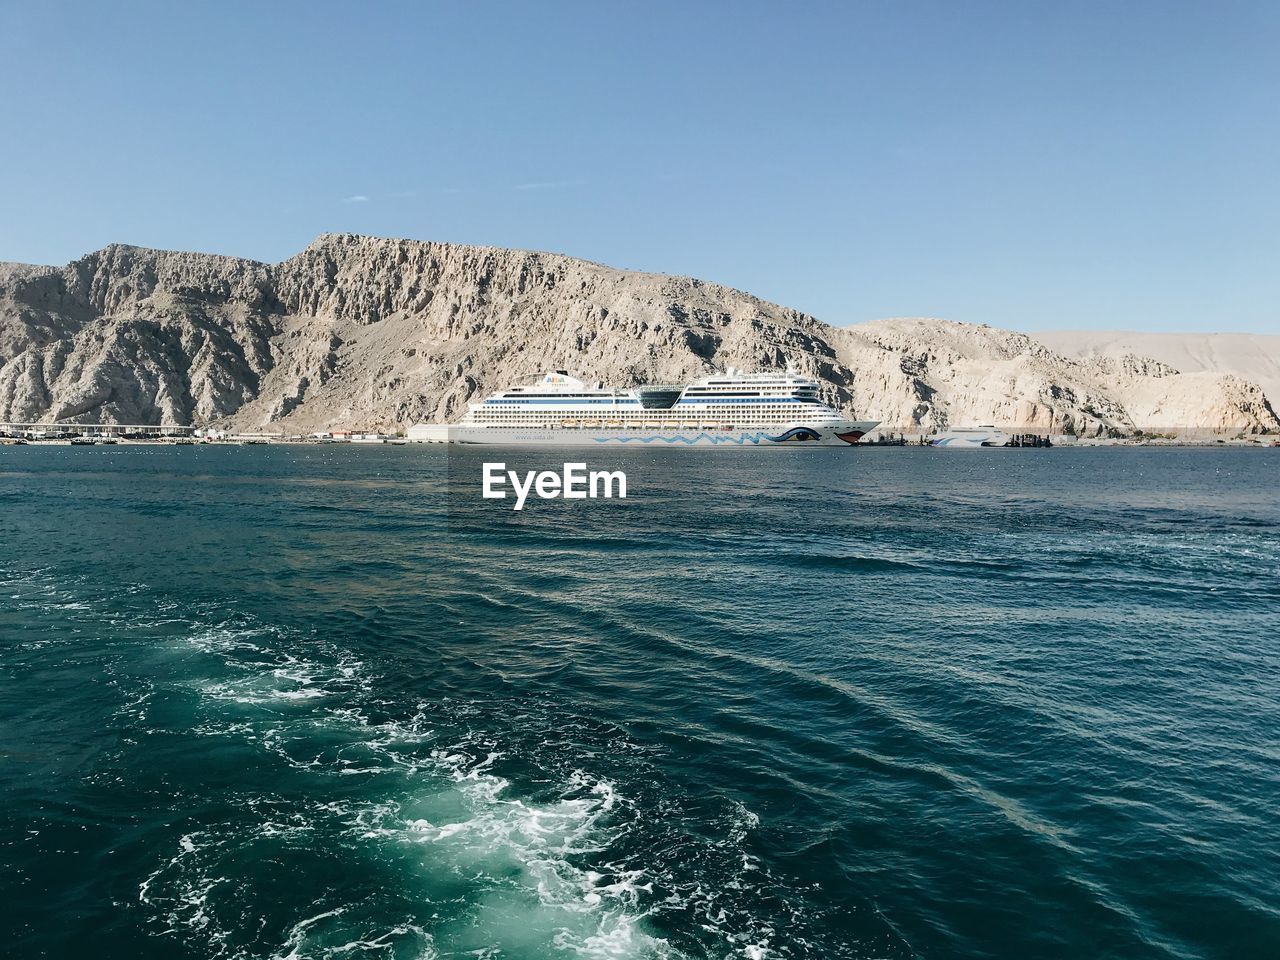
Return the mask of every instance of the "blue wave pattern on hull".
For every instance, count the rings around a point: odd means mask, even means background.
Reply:
[[[821,436],[809,428],[794,428],[781,435],[772,436],[762,432],[736,435],[716,435],[703,432],[691,437],[682,435],[663,436],[659,435],[642,437],[598,437],[592,438],[598,443],[640,443],[644,444],[657,443],[693,445],[704,441],[713,444],[758,445],[763,442],[775,443],[818,440]]]

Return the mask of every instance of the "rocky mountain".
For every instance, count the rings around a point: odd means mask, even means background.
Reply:
[[[1204,372],[1232,374],[1257,383],[1274,403],[1280,403],[1280,334],[1244,333],[1165,333],[1125,331],[1045,331],[1036,333],[1036,339],[1066,357],[1086,358],[1096,356],[1118,358],[1128,355],[1150,357],[1167,364],[1184,373]]]
[[[932,319],[882,320],[845,329],[854,346],[841,353],[845,362],[861,372],[860,381],[877,414],[886,424],[902,430],[988,423],[1039,432],[1088,434],[1179,433],[1238,434],[1280,430],[1276,415],[1259,385],[1234,375],[1207,372],[1183,373],[1169,365],[1137,354],[1067,358],[1025,334],[989,327]],[[900,359],[897,366],[886,362],[885,352]]]
[[[474,246],[325,234],[295,257],[274,265],[228,257],[111,246],[60,268],[0,264],[0,420],[207,424],[304,432],[333,427],[384,429],[460,417],[468,400],[558,366],[605,383],[680,382],[725,366],[797,369],[822,381],[828,399],[853,414],[882,419],[888,428],[909,431],[992,421],[1010,428],[1097,433],[1193,429],[1232,433],[1280,430],[1280,423],[1257,383],[1212,372],[1187,373],[1140,355],[1065,357],[1022,333],[929,319],[889,320],[842,329],[732,289],[690,278],[622,271],[565,256]]]

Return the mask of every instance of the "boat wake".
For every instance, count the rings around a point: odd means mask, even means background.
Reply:
[[[582,734],[595,738],[603,754],[622,758],[633,781],[642,752],[612,730],[564,731],[576,721],[536,705],[509,703],[423,702],[406,716],[377,696],[377,678],[365,663],[317,639],[297,643],[273,628],[240,621],[190,630],[173,644],[199,736],[227,742],[209,751],[261,770],[225,793],[219,816],[202,813],[137,889],[156,931],[201,945],[214,957],[267,956],[291,959],[339,956],[665,958],[692,956],[794,956],[792,948],[774,945],[779,932],[733,903],[765,876],[742,845],[757,821],[741,807],[730,808],[704,839],[681,828],[678,802],[627,795],[607,772],[583,766]],[[273,785],[270,792],[245,788],[255,781]]]
[[[50,619],[30,653],[45,665],[84,656],[86,637],[110,635],[99,702],[113,745],[90,778],[101,804],[127,810],[147,826],[130,834],[129,862],[138,864],[131,899],[118,904],[139,928],[194,955],[225,960],[366,957],[408,958],[717,958],[861,957],[867,950],[832,935],[833,911],[847,916],[851,906],[815,898],[815,891],[773,875],[753,851],[761,825],[739,802],[678,785],[657,769],[654,752],[611,725],[577,714],[548,693],[480,699],[432,695],[431,677],[404,678],[404,663],[385,661],[373,650],[364,658],[319,633],[266,622],[222,604],[177,601],[141,584],[95,593],[37,571],[10,591],[27,613]]]

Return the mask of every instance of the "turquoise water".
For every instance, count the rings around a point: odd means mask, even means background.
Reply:
[[[628,500],[532,501],[521,513],[475,496],[483,453],[417,447],[31,448],[0,448],[0,942],[17,957],[1195,958],[1280,956],[1280,450],[997,450],[609,451],[630,478]],[[513,467],[558,466],[563,456],[506,451]]]

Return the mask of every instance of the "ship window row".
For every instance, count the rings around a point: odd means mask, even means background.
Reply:
[[[699,407],[692,406],[674,409],[671,416],[654,416],[667,411],[646,410],[642,407],[580,407],[563,410],[550,410],[543,408],[536,410],[523,410],[517,407],[482,407],[488,416],[572,416],[576,413],[611,413],[616,416],[631,417],[642,417],[647,420],[670,420],[674,417],[689,416],[734,416],[738,417],[826,415],[837,412],[820,406],[801,411],[793,407],[755,407],[743,408],[721,407]]]
[[[708,380],[704,381],[696,386],[742,386],[744,381],[752,384],[771,385],[796,383],[796,379],[781,376],[773,377],[757,377],[729,380]]]
[[[792,395],[756,396],[732,394],[713,394],[697,395],[685,394],[680,402],[686,402],[693,400],[700,402],[798,402],[803,399]]]
[[[630,411],[611,412],[604,410],[583,410],[581,411],[559,411],[523,412],[509,411],[488,413],[484,419],[554,419],[579,416],[605,416],[633,421],[670,420],[697,418],[749,420],[764,419],[798,419],[793,411],[753,411],[749,412],[719,411],[687,411],[677,417],[656,417],[648,415],[639,415]],[[832,411],[815,411],[812,415],[820,417],[829,417],[837,415]]]
[[[494,398],[486,399],[484,403],[490,405],[529,406],[570,403],[575,405],[590,404],[625,405],[635,406],[639,405],[639,401],[632,398],[623,398],[563,397],[527,397],[510,399],[504,398]]]
[[[704,409],[721,410],[730,409],[752,411],[767,409],[786,409],[791,410],[826,409],[827,405],[819,403],[794,401],[780,398],[766,401],[740,400],[723,402],[711,402],[704,400],[688,400],[668,407],[648,408],[636,403],[621,403],[615,404],[583,402],[556,404],[539,404],[487,401],[475,405],[493,409],[520,410],[553,409],[557,411],[574,408],[595,409],[613,407],[630,410],[677,411],[685,409]]]
[[[503,398],[513,398],[527,401],[570,398],[605,399],[612,399],[614,395],[597,392],[589,393],[557,393],[553,395],[541,394],[525,394],[517,392],[502,394]]]
[[[815,389],[783,385],[767,386],[733,389],[714,389],[702,387],[689,387],[683,392],[687,395],[740,396],[774,395],[811,394],[816,393]]]
[[[735,423],[740,425],[753,424],[789,424],[798,422],[795,418],[777,416],[773,417],[729,418],[689,417],[666,420],[617,418],[598,415],[583,417],[551,417],[517,416],[508,418],[486,419],[481,422],[489,424],[497,424],[501,423],[529,425],[583,421],[588,422],[611,422],[629,425],[639,425],[653,423],[664,423],[669,424],[697,422]]]
[[[816,398],[782,397],[738,398],[698,397],[685,397],[675,405],[722,405],[726,406],[741,405],[753,408],[767,406],[800,404],[813,406],[820,403]]]
[[[580,414],[593,416],[606,415],[636,420],[673,419],[703,416],[719,418],[753,419],[762,417],[795,418],[797,412],[789,410],[763,410],[741,411],[713,410],[691,410],[681,412],[678,417],[655,417],[646,412],[636,411],[615,411],[592,409],[576,411],[571,410],[559,411],[489,411],[488,416],[523,418],[545,416],[557,417],[572,416]],[[812,411],[812,415],[821,416],[834,415],[834,411]]]
[[[559,409],[508,408],[488,406],[481,408],[488,416],[528,416],[532,415],[569,416],[579,412],[595,415],[605,413],[633,418],[656,419],[671,419],[683,416],[695,416],[704,415],[718,417],[727,416],[750,417],[773,415],[785,416],[822,415],[836,413],[828,408],[814,408],[799,410],[793,407],[707,408],[692,405],[670,411],[670,416],[657,415],[668,412],[636,408],[587,407]]]
[[[676,417],[703,417],[741,419],[749,420],[762,418],[793,419],[809,416],[836,416],[835,411],[827,410],[798,411],[784,408],[766,409],[755,408],[751,410],[693,409],[679,411]],[[640,410],[600,408],[555,411],[545,410],[531,411],[503,410],[499,411],[489,408],[487,415],[498,417],[569,417],[577,415],[610,416],[634,420],[675,419],[674,417],[654,417],[650,411]]]
[[[617,421],[605,418],[580,421],[585,424],[594,424],[603,423],[636,428],[641,428],[653,425],[664,426],[676,426],[689,424],[706,423],[735,426],[744,428],[754,426],[785,426],[797,423],[797,421],[782,419],[770,420],[766,419],[743,421],[700,419],[691,419],[675,421],[637,421],[629,422]],[[498,423],[488,422],[484,426],[511,426],[534,427],[552,425],[577,425],[579,421],[552,419],[534,419],[515,419]]]
[[[671,408],[675,416],[698,415],[705,412],[709,416],[737,416],[752,417],[776,413],[788,416],[799,416],[808,413],[835,413],[827,407],[811,407],[806,410],[798,410],[794,407],[702,407],[690,402],[689,406]],[[618,416],[644,416],[652,420],[659,411],[647,410],[643,407],[569,407],[560,410],[544,407],[533,408],[487,406],[483,408],[494,415],[519,416],[529,413],[547,413],[554,416],[570,416],[577,411],[595,413],[615,411]]]

